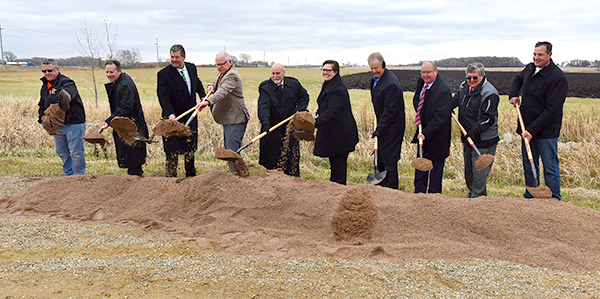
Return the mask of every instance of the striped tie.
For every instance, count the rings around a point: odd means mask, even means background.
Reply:
[[[421,125],[421,120],[420,113],[424,103],[425,92],[427,89],[428,85],[426,82],[420,94],[420,96],[418,104],[416,113],[415,122],[417,126]]]

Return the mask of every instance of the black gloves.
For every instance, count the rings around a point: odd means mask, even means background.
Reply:
[[[266,132],[268,135],[269,131],[269,127],[270,128],[268,124],[262,124],[261,127],[261,133]]]
[[[379,132],[378,131],[374,131],[372,134],[372,138],[379,137]]]

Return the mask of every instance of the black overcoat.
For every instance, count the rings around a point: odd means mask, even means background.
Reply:
[[[423,133],[425,137],[423,144],[423,157],[434,161],[440,161],[448,157],[449,153],[451,134],[451,123],[452,97],[450,89],[439,74],[431,86],[425,93],[424,103],[421,112],[421,118]],[[414,109],[416,113],[421,91],[424,85],[423,79],[419,77],[413,100]],[[417,143],[418,129],[416,131],[412,141],[413,143]]]
[[[148,138],[148,130],[142,108],[137,88],[131,77],[125,73],[121,73],[118,79],[114,82],[105,84],[105,86],[109,101],[111,114],[105,121],[109,125],[114,117],[128,117],[135,123],[138,129],[138,134]],[[113,134],[117,157],[118,166],[122,168],[131,168],[138,167],[144,164],[146,159],[146,143],[138,141],[136,141],[130,146],[120,138],[114,129]]]
[[[397,163],[400,158],[401,150],[405,129],[405,108],[402,88],[396,76],[390,71],[386,69],[376,85],[373,89],[373,79],[370,84],[372,101],[377,121],[377,126],[375,130],[378,136],[378,157],[384,164],[390,165]]]
[[[309,103],[309,96],[298,80],[292,77],[284,77],[282,89],[270,79],[264,81],[259,85],[258,116],[262,127],[269,128],[284,120],[298,111],[305,111]],[[260,153],[259,164],[268,169],[274,169],[278,167],[278,161],[281,155],[284,138],[286,134],[287,125],[283,125],[267,135],[260,140]],[[296,138],[290,137],[290,144],[287,160],[299,161],[299,144]]]
[[[162,111],[162,118],[167,119],[171,114],[178,116],[183,113],[192,108],[197,104],[196,99],[196,94],[200,96],[201,98],[205,96],[205,90],[197,74],[197,69],[195,65],[186,62],[185,66],[189,74],[191,81],[191,95],[183,78],[176,68],[171,65],[167,66],[158,72],[157,77],[157,92]],[[174,136],[167,138],[163,137],[163,146],[165,153],[181,155],[191,151],[193,152],[197,150],[198,140],[198,123],[196,118],[188,125],[193,133],[190,137],[182,137]],[[186,123],[188,119],[193,114],[191,113],[186,116],[181,118],[178,122]]]
[[[358,142],[358,132],[357,125],[352,113],[348,91],[342,80],[340,75],[336,74],[331,80],[323,83],[321,91],[317,99],[318,108],[315,126],[317,130],[314,152],[315,156],[326,157],[333,157],[342,154],[346,154],[355,150],[355,147]]]

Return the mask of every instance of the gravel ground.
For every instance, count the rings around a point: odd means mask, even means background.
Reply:
[[[248,256],[235,256],[201,251],[166,236],[151,235],[137,228],[96,223],[85,224],[30,217],[0,217],[0,298],[366,298],[600,298],[600,273],[571,273],[537,268],[507,262],[472,259],[459,261],[413,260],[404,263],[389,263],[369,260],[309,259],[265,259]],[[17,190],[36,182],[2,178],[0,184]]]

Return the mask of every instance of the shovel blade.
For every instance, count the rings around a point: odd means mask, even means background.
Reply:
[[[387,172],[388,171],[378,172],[380,171],[375,171],[375,173],[369,173],[367,177],[367,182],[369,182],[371,184],[378,184],[384,180],[386,176]]]

